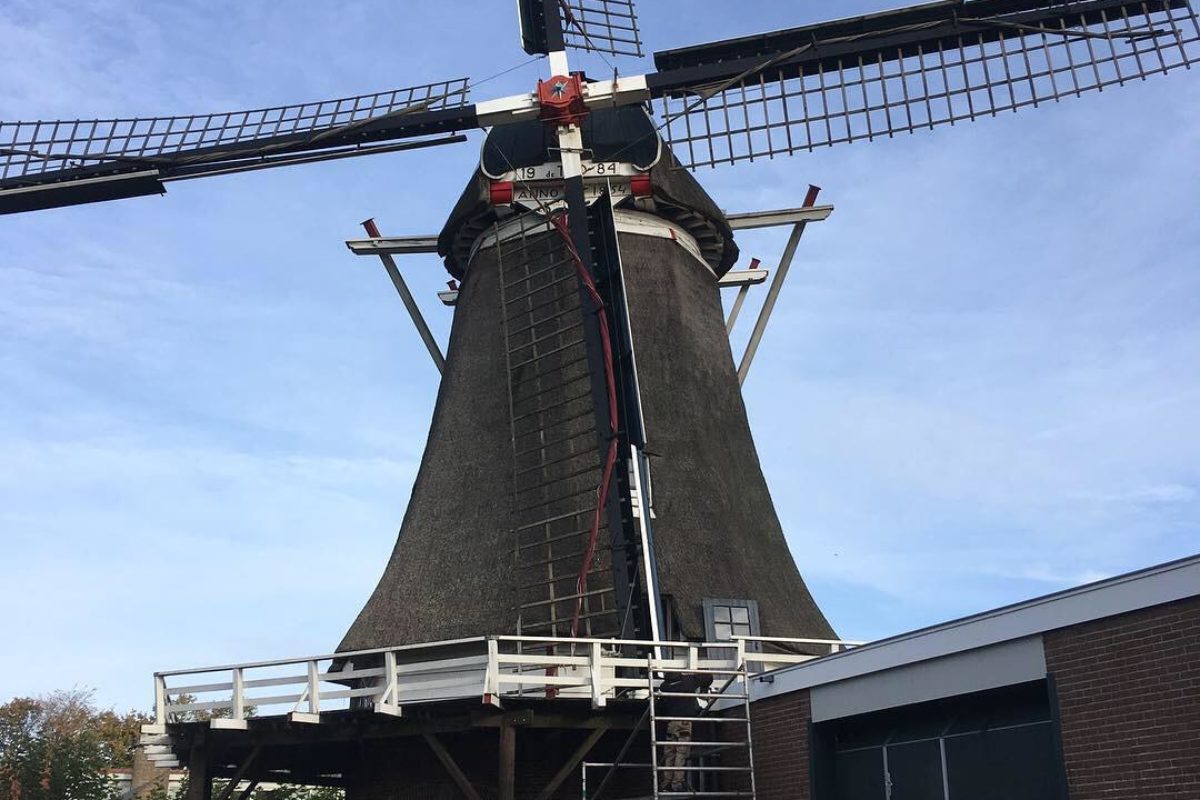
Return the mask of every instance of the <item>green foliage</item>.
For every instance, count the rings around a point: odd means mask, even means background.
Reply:
[[[73,690],[57,692],[35,698],[16,698],[0,706],[0,799],[11,800],[116,800],[116,786],[107,775],[107,769],[131,767],[142,724],[154,721],[150,715],[132,711],[125,714],[95,708],[90,691]],[[339,789],[292,786],[257,787],[250,800],[343,800],[345,794]],[[182,800],[187,791],[186,777],[182,787],[171,793],[165,784],[156,786],[148,795],[149,800]],[[228,715],[227,711],[180,714],[177,721],[197,721]],[[226,781],[214,781],[214,795],[219,794]],[[193,698],[179,697],[174,702],[192,702]],[[246,716],[254,716],[254,709],[249,708]]]
[[[96,723],[97,714],[89,692],[74,690],[54,693],[37,698],[17,698],[0,707],[0,792],[24,800],[110,800],[115,797],[115,787],[105,773],[124,746],[124,734],[117,735],[110,729],[106,734]],[[119,718],[114,716],[107,728],[116,729]]]

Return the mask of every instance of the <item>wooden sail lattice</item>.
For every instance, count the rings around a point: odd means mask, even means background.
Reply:
[[[632,0],[565,0],[562,4],[570,16],[564,20],[563,33],[565,44],[572,48],[616,55],[641,57],[643,53],[636,12]]]
[[[0,186],[14,186],[48,172],[108,164],[151,167],[202,162],[216,156],[226,160],[243,156],[270,154],[272,145],[281,149],[299,145],[320,146],[322,137],[345,133],[354,126],[396,115],[458,107],[467,103],[468,80],[464,78],[345,98],[251,110],[167,117],[134,117],[109,119],[0,122]]]
[[[791,49],[765,56],[739,74],[665,94],[659,102],[664,134],[680,160],[693,167],[751,160],[995,116],[1189,67],[1200,58],[1200,25],[1190,4],[1177,0],[1115,1],[1023,4],[1030,8],[1013,14],[975,16],[982,3],[964,3],[950,18],[911,22],[898,17],[896,26],[867,34],[815,31],[790,37]]]

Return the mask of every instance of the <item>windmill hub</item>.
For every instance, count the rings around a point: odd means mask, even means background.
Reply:
[[[556,75],[547,80],[539,80],[537,88],[537,99],[540,106],[540,117],[544,122],[557,126],[578,125],[588,112],[584,96],[584,84],[579,73],[568,76]]]

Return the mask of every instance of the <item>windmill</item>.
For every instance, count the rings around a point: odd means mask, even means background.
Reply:
[[[15,212],[158,193],[173,181],[463,141],[462,131],[490,127],[481,162],[436,243],[458,287],[454,329],[429,443],[400,537],[379,585],[342,643],[347,651],[497,633],[645,640],[709,638],[742,625],[760,636],[826,639],[833,635],[793,565],[756,460],[716,289],[738,258],[730,222],[683,167],[716,166],[974,120],[1191,66],[1200,32],[1186,0],[1054,2],[1035,0],[952,1],[657,53],[652,75],[588,78],[570,70],[567,46],[615,54],[641,52],[635,14],[628,0],[546,0],[519,4],[524,49],[547,57],[550,75],[531,93],[470,103],[465,78],[335,101],[224,114],[144,119],[0,124],[0,211]],[[814,195],[790,219],[812,219]]]

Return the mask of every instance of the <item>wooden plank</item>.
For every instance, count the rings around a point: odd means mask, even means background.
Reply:
[[[538,795],[537,800],[548,800],[567,778],[578,766],[583,759],[605,733],[610,729],[606,726],[597,728],[591,731],[584,741],[570,757]]]
[[[433,735],[429,733],[422,733],[423,737],[452,778],[466,797],[470,800],[482,800],[473,786],[440,741]]]

